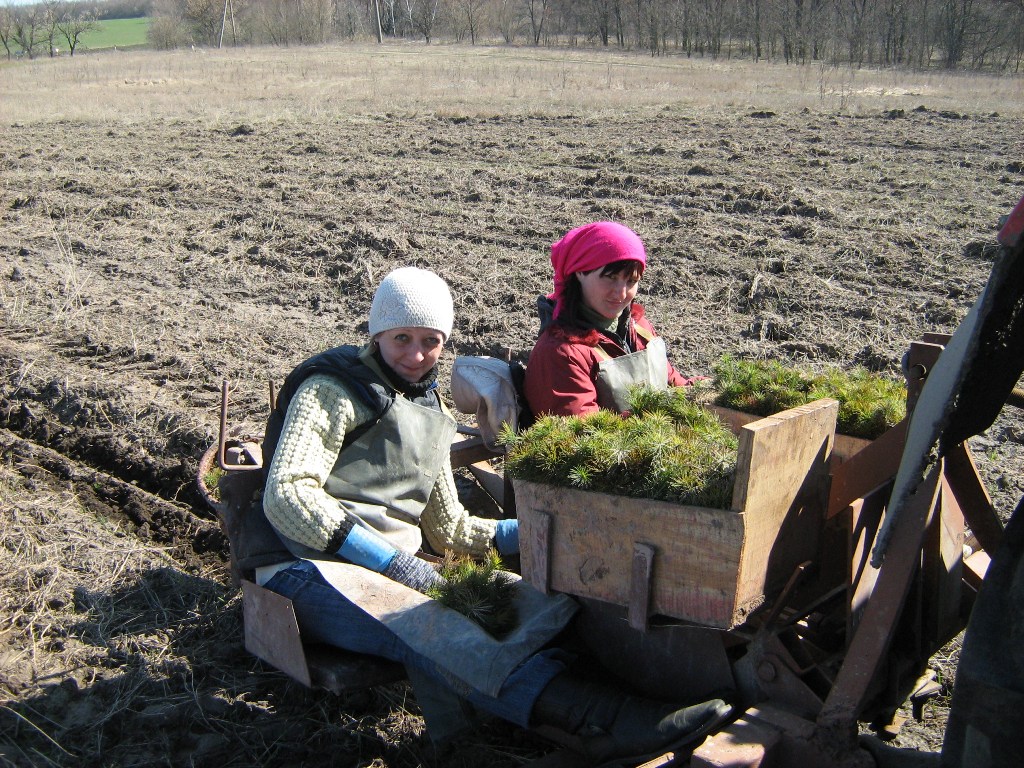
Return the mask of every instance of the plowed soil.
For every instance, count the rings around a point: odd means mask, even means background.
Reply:
[[[709,109],[674,102],[634,109],[373,111],[260,119],[256,116],[23,120],[0,130],[0,612],[0,765],[197,765],[516,766],[545,751],[544,742],[499,723],[438,754],[430,747],[408,687],[399,684],[343,698],[304,690],[243,652],[239,597],[227,576],[225,539],[195,483],[198,459],[216,437],[222,379],[232,381],[230,422],[241,430],[259,432],[266,415],[267,387],[314,350],[364,340],[371,290],[390,268],[415,263],[445,276],[456,298],[456,324],[443,376],[455,354],[528,354],[536,328],[534,299],[550,289],[549,244],[574,225],[606,217],[628,223],[646,239],[651,261],[640,296],[680,371],[703,375],[725,353],[810,364],[866,367],[898,375],[901,354],[926,331],[952,331],[978,295],[992,267],[998,222],[1024,194],[1024,155],[1019,116],[935,109],[924,97],[916,104],[858,111],[729,107]],[[1024,492],[1024,423],[1008,408],[972,445],[990,492],[1004,515]],[[924,723],[908,722],[897,742],[938,750],[945,714],[943,699],[926,707]],[[948,696],[956,644],[933,663]]]

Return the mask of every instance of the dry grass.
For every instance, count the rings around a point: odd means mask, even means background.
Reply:
[[[39,755],[32,747],[39,737],[68,757],[78,756],[76,748],[60,746],[63,737],[84,727],[102,730],[107,723],[118,722],[157,686],[172,699],[173,680],[188,663],[182,652],[192,654],[218,642],[212,629],[233,630],[222,621],[231,592],[219,582],[220,573],[186,575],[163,548],[142,544],[111,519],[94,515],[82,507],[71,486],[60,488],[42,469],[36,471],[19,460],[16,466],[0,463],[0,504],[6,519],[0,531],[0,550],[10,562],[0,577],[0,631],[6,651],[0,657],[0,696],[6,716],[0,719],[0,733],[12,744],[25,745],[20,757],[31,760]],[[106,676],[104,695],[89,697],[87,707],[75,697],[78,691],[95,685]],[[177,590],[166,590],[166,581],[176,582]],[[118,668],[116,676],[102,672]]]
[[[547,246],[569,227],[594,218],[617,218],[641,229],[653,258],[643,281],[643,302],[683,373],[707,373],[720,354],[894,369],[908,342],[927,330],[951,330],[981,289],[990,267],[994,223],[1022,194],[1020,79],[898,74],[573,52],[397,45],[98,55],[0,66],[0,289],[0,426],[67,459],[51,469],[11,458],[1,430],[4,583],[0,612],[0,765],[251,765],[514,766],[538,749],[511,725],[481,732],[482,745],[430,759],[420,720],[402,685],[351,698],[309,693],[264,670],[241,647],[238,604],[223,578],[203,571],[221,552],[194,548],[203,501],[188,496],[196,460],[215,434],[221,378],[233,381],[231,423],[265,420],[268,376],[277,381],[308,352],[365,338],[363,322],[375,281],[394,264],[434,267],[451,283],[458,307],[452,353],[526,353],[536,326],[532,301],[551,286]],[[1020,419],[1006,417],[980,443],[979,460],[1000,510],[1024,491]],[[118,477],[100,510],[93,468]]]
[[[0,65],[0,100],[6,105],[0,123],[66,120],[131,123],[159,117],[199,120],[209,124],[241,120],[301,120],[386,112],[467,116],[573,112],[588,114],[668,107],[719,109],[778,110],[854,114],[927,106],[931,109],[1024,115],[1024,93],[1020,77],[842,68],[663,57],[605,51],[391,44],[383,46],[352,45],[311,48],[256,48],[160,52],[110,52]]]

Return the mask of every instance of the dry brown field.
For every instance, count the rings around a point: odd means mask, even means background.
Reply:
[[[224,540],[194,484],[197,461],[216,435],[221,380],[233,381],[232,421],[257,431],[266,415],[266,387],[312,351],[362,340],[373,286],[393,266],[414,264],[438,270],[452,285],[458,316],[444,371],[455,354],[527,353],[536,332],[535,296],[550,289],[548,245],[573,226],[603,217],[623,221],[644,236],[652,259],[640,295],[682,372],[705,374],[723,353],[819,365],[862,366],[897,374],[902,351],[925,331],[952,331],[975,299],[991,268],[999,219],[1024,195],[1024,80],[947,74],[885,72],[544,50],[397,45],[377,47],[118,53],[0,65],[0,766],[518,766],[544,752],[543,741],[496,723],[437,753],[432,749],[407,686],[394,685],[343,698],[304,690],[243,652],[239,596],[227,579]],[[1006,412],[973,446],[989,489],[1004,515],[1024,492],[1024,422]],[[897,743],[938,750],[956,657],[956,641],[934,660],[945,694],[904,727]]]

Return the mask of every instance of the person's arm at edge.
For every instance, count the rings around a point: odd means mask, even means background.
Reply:
[[[556,341],[545,335],[538,342],[530,356],[527,366],[524,388],[527,400],[533,413],[537,415],[575,415],[597,411],[599,407],[593,369],[594,361],[585,359],[593,356],[584,345]]]

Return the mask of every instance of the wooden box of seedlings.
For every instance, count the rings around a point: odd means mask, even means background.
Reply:
[[[801,563],[818,560],[827,498],[828,469],[834,443],[838,401],[825,398],[742,425],[735,436],[704,408],[699,408],[728,436],[709,448],[701,447],[701,436],[682,453],[704,454],[705,478],[696,478],[697,490],[687,487],[686,457],[670,445],[671,438],[656,432],[665,426],[665,415],[599,416],[634,424],[640,434],[653,429],[655,434],[641,437],[654,445],[653,456],[630,457],[632,436],[620,443],[589,445],[585,425],[589,417],[546,418],[510,441],[506,470],[513,479],[520,530],[522,576],[542,591],[558,591],[626,607],[630,625],[642,630],[651,615],[658,614],[716,628],[733,628],[780,591]],[[545,431],[566,425],[580,435],[547,446]],[[567,460],[570,441],[579,454]],[[665,500],[640,497],[648,492]]]
[[[736,432],[743,426],[765,416],[826,397],[839,401],[833,460],[842,462],[859,452],[871,442],[902,422],[906,413],[907,390],[905,382],[860,368],[849,370],[836,368],[812,371],[765,360],[739,360],[726,355],[714,367],[713,383],[710,388],[713,394],[707,406]]]

